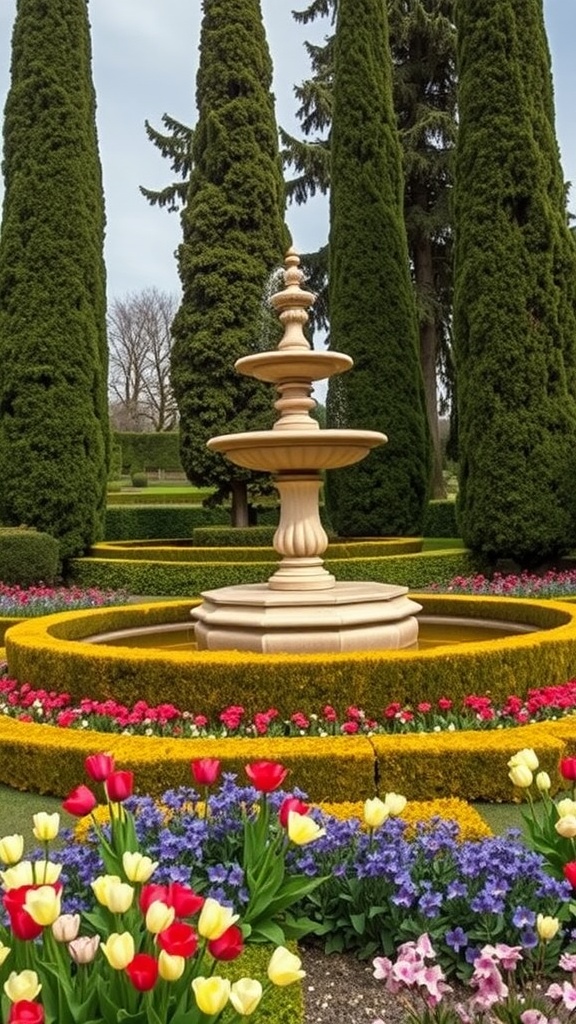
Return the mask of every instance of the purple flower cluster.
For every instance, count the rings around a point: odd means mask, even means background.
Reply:
[[[315,809],[310,812],[325,829],[325,835],[310,844],[290,847],[285,859],[289,872],[325,880],[303,900],[296,913],[311,918],[330,949],[357,949],[362,955],[391,954],[399,944],[427,932],[432,936],[443,969],[451,970],[472,964],[484,944],[505,941],[530,949],[538,943],[535,926],[537,913],[555,914],[570,902],[571,885],[547,875],[543,858],[525,847],[517,833],[460,843],[457,823],[437,818],[410,828],[400,817],[389,817],[380,828],[368,831],[357,818],[342,820]],[[252,786],[236,785],[235,776],[227,774],[205,807],[195,789],[183,788],[166,792],[158,802],[149,797],[132,797],[128,803],[134,813],[139,842],[160,865],[155,878],[160,883],[179,881],[242,912],[248,897],[243,881],[243,815],[254,813],[258,794]],[[68,911],[77,911],[89,902],[91,880],[101,872],[94,835],[85,842],[69,841],[61,854]],[[272,813],[276,812],[287,794],[281,791],[270,794]],[[290,795],[306,798],[298,790]]]

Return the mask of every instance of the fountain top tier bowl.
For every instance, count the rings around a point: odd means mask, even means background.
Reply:
[[[271,430],[222,435],[209,440],[208,447],[243,468],[272,471],[280,499],[280,521],[273,543],[282,560],[267,583],[222,588],[202,593],[203,603],[193,611],[197,646],[203,650],[233,649],[266,652],[340,651],[411,647],[417,639],[419,605],[407,597],[407,588],[368,582],[339,583],[324,567],[322,558],[329,541],[318,514],[322,472],[352,465],[386,442],[386,435],[377,431],[353,429],[322,429],[311,414],[317,404],[312,397],[312,383],[350,370],[354,361],[342,352],[313,352],[303,330],[315,295],[301,287],[304,279],[296,253],[291,248],[285,257],[284,288],[270,298],[284,333],[275,351],[254,353],[235,362],[237,372],[275,385],[278,396],[274,404],[279,416]]]

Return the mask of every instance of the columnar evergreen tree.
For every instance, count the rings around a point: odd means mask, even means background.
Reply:
[[[420,356],[425,386],[427,420],[433,444],[431,491],[433,497],[445,496],[442,468],[443,457],[439,431],[437,374],[441,372],[445,389],[452,395],[453,382],[450,338],[452,294],[452,237],[449,199],[452,183],[451,163],[456,131],[455,29],[453,19],[454,0],[387,0],[390,42],[393,58],[393,96],[402,148],[405,185],[404,213],[419,320]],[[332,120],[334,41],[332,34],[321,47],[307,44],[313,75],[294,90],[300,105],[297,114],[307,141],[299,140],[282,131],[285,159],[297,173],[287,184],[287,195],[300,204],[317,192],[327,193],[330,185],[330,148],[329,133]],[[311,285],[323,295],[329,254],[326,249],[305,258],[307,269],[311,268]],[[336,16],[337,0],[313,0],[306,9],[293,15],[304,24],[326,15]],[[318,303],[322,326],[327,326],[330,317],[323,302]]]
[[[392,64],[389,50],[386,0],[339,0],[334,56],[334,86],[331,152],[331,207],[329,275],[331,332],[331,347],[353,356],[355,368],[329,384],[327,409],[329,425],[384,430],[390,442],[356,465],[328,474],[328,505],[333,526],[341,535],[418,534],[422,528],[429,473],[429,446],[418,347],[417,323],[403,216],[403,185],[400,149],[392,100]]]
[[[481,0],[457,0],[459,99],[460,124],[456,160],[455,214],[456,222],[454,335],[457,362],[460,469],[459,520],[465,544],[490,559],[511,558],[523,565],[535,564],[566,550],[574,540],[574,470],[576,447],[575,361],[576,327],[576,246],[567,225],[564,185],[555,133],[550,64],[541,0],[503,0],[488,6]]]
[[[204,0],[197,88],[198,120],[193,133],[191,178],[182,220],[184,240],[177,253],[184,298],[173,325],[172,381],[180,412],[182,463],[191,481],[217,487],[219,498],[232,491],[236,523],[245,518],[245,486],[255,477],[205,449],[207,440],[214,435],[268,427],[274,419],[271,388],[235,373],[234,360],[260,347],[263,287],[272,270],[280,264],[290,239],[284,224],[284,191],[271,85],[272,67],[264,30],[259,0]]]
[[[3,170],[5,183],[0,246],[0,522],[33,526],[59,537],[63,557],[80,553],[102,534],[106,492],[108,445],[103,194],[95,124],[95,99],[91,76],[91,49],[86,0],[54,0],[40,4],[35,0],[18,0],[12,47],[11,83],[5,109]]]

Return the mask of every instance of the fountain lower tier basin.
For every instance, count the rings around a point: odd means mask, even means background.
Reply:
[[[418,639],[412,650],[425,651],[442,647],[453,648],[535,632],[537,627],[505,621],[419,615],[418,620]],[[198,651],[193,623],[186,620],[154,628],[145,626],[99,634],[88,638],[89,642],[115,647],[125,647],[147,650],[186,651]]]
[[[350,465],[363,459],[372,449],[386,442],[386,435],[376,431],[356,430],[297,430],[278,429],[267,431],[258,431],[219,436],[207,442],[209,450],[223,454],[236,465],[255,470],[284,473],[333,469]]]
[[[273,590],[264,583],[226,587],[202,593],[202,604],[190,612],[196,623],[196,639],[199,650],[238,650],[268,653],[327,653],[380,649],[401,649],[415,645],[418,633],[417,615],[422,606],[407,597],[408,587],[366,582],[341,582],[326,590]]]

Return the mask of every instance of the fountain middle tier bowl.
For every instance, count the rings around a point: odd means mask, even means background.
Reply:
[[[309,382],[326,379],[349,370],[353,364],[353,360],[347,355],[336,352],[294,349],[267,351],[240,358],[234,365],[237,372],[266,382],[276,384],[283,381],[298,381]]]
[[[279,429],[277,430],[248,432],[240,434],[221,435],[208,441],[209,449],[223,454],[235,464],[250,469],[274,472],[282,471],[289,472],[316,471],[323,469],[333,469],[350,465],[363,459],[372,449],[385,443],[387,439],[383,433],[364,430],[293,430]]]

